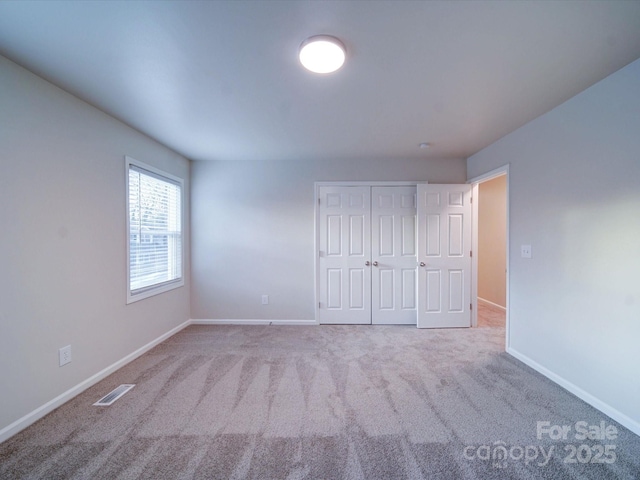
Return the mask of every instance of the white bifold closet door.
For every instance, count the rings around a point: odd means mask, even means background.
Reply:
[[[416,290],[416,186],[382,187],[321,186],[319,192],[319,321],[324,324],[416,324],[417,305]]]
[[[370,194],[370,187],[357,187],[328,186],[319,188],[319,249],[318,253],[319,279],[319,321],[323,324],[371,324],[371,269],[370,264],[371,250],[370,233],[371,229]]]
[[[372,257],[372,324],[416,324],[417,302],[416,264],[417,256],[416,233],[416,186],[411,186],[383,187],[372,187],[371,198],[372,229],[371,233]]]
[[[416,324],[420,328],[470,327],[471,320],[471,185],[454,185],[420,184],[416,186],[320,186],[318,215],[319,237],[318,265],[319,271],[319,293],[318,317],[321,324]]]

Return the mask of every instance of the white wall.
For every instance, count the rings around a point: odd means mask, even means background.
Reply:
[[[0,56],[0,389],[0,431],[58,396],[189,319],[189,286],[126,306],[125,154],[163,169],[185,179],[188,196],[190,162],[152,140]],[[71,344],[73,362],[63,367],[58,367],[58,348]]]
[[[314,278],[314,181],[339,181],[426,180],[432,183],[464,183],[466,179],[466,162],[461,159],[443,160],[370,161],[362,160],[315,162],[194,162],[192,166],[192,294],[191,313],[193,319],[260,319],[313,320],[315,315]],[[261,294],[269,294],[270,305],[261,305]]]
[[[479,184],[478,203],[478,297],[502,307],[506,307],[506,194],[506,176],[504,175]]]
[[[510,162],[510,339],[511,351],[554,378],[640,434],[640,382],[637,371],[640,360],[640,124],[640,64],[638,60],[468,159],[468,177],[472,178]],[[520,244],[532,244],[533,259],[520,259]]]

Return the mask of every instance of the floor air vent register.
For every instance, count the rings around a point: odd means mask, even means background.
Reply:
[[[110,406],[135,386],[135,384],[124,384],[119,386],[99,400],[99,401],[93,404],[95,406]]]

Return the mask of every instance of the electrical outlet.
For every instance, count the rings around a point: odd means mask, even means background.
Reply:
[[[71,351],[71,346],[69,345],[67,346],[59,349],[59,366],[63,366],[71,362],[72,358]]]
[[[269,303],[269,296],[267,295],[262,295],[262,297],[261,301],[262,305],[268,305]]]
[[[532,249],[531,245],[521,245],[521,257],[524,258],[532,258]]]

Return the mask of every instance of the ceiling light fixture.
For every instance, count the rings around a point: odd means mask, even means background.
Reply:
[[[307,69],[316,73],[330,73],[336,71],[344,64],[346,57],[346,49],[343,43],[335,37],[327,35],[318,35],[306,39],[301,45],[299,51],[299,58],[302,65]]]
[[[420,143],[419,146],[420,149],[425,149],[430,147],[431,146],[430,143],[426,142],[422,142],[424,143]]]

